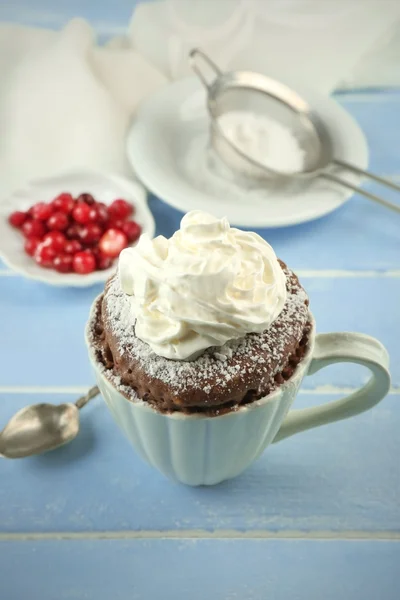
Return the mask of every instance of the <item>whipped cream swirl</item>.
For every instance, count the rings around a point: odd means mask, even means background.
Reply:
[[[191,211],[182,220],[180,229],[169,240],[161,236],[151,239],[144,233],[135,248],[124,249],[119,258],[119,274],[122,290],[131,297],[133,312],[136,318],[136,334],[138,338],[149,344],[155,353],[168,359],[183,360],[194,359],[208,347],[222,345],[230,340],[242,337],[251,332],[262,332],[278,317],[286,301],[286,278],[270,245],[255,233],[246,232],[230,227],[226,218],[219,219],[200,211]]]

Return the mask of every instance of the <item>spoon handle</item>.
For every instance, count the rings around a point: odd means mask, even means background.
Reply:
[[[79,410],[80,409],[86,405],[90,400],[97,396],[100,392],[99,388],[97,386],[93,386],[87,393],[87,394],[79,398],[75,403],[75,404]]]

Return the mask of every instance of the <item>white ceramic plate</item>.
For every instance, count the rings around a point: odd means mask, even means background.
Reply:
[[[121,197],[133,203],[136,209],[134,218],[141,226],[143,231],[153,237],[155,230],[155,225],[153,217],[148,207],[144,188],[137,182],[113,175],[105,175],[93,172],[77,172],[49,179],[38,180],[30,184],[27,188],[17,191],[0,203],[0,257],[10,268],[29,278],[57,286],[87,287],[97,283],[106,281],[115,269],[116,263],[109,269],[102,271],[96,271],[87,275],[81,275],[72,273],[62,274],[50,269],[45,269],[37,265],[33,259],[24,252],[24,239],[20,231],[10,226],[7,219],[10,213],[16,210],[26,210],[35,203],[41,201],[48,202],[62,192],[69,192],[73,195],[78,195],[85,192],[91,193],[97,200],[109,204],[116,198]]]
[[[231,223],[246,227],[279,227],[301,223],[326,215],[340,206],[352,195],[352,191],[321,180],[310,181],[301,189],[297,186],[287,189],[264,190],[261,194],[241,188],[231,181],[225,179],[208,165],[207,151],[209,122],[207,113],[205,92],[196,78],[189,78],[168,85],[143,104],[129,135],[127,147],[128,156],[142,182],[155,194],[174,207],[184,212],[194,209],[206,210],[218,217],[227,216]],[[332,139],[335,157],[365,169],[368,163],[368,148],[364,134],[352,117],[334,100],[310,89],[296,85],[296,89],[310,104],[325,124]],[[360,178],[350,173],[347,178],[351,183],[358,184]]]

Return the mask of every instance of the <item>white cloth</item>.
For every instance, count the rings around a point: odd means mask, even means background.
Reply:
[[[125,174],[130,173],[125,154],[125,135],[140,101],[168,81],[189,74],[188,53],[193,46],[201,46],[223,69],[250,68],[280,78],[295,76],[329,94],[343,80],[351,81],[351,72],[381,39],[389,34],[400,18],[400,3],[392,0],[348,0],[344,3],[330,0],[215,0],[160,0],[137,5],[127,35],[115,38],[101,48],[90,25],[81,19],[74,19],[60,32],[0,23],[0,200],[10,191],[32,179],[51,176],[79,167]]]
[[[354,69],[362,68],[363,59],[378,44],[382,45],[395,28],[399,28],[400,4],[397,0],[191,0],[160,0],[138,5],[131,21],[130,32],[132,43],[142,55],[169,77],[176,78],[188,74],[190,70],[187,59],[188,51],[194,46],[199,46],[217,61],[223,69],[249,69],[263,72],[273,77],[305,82],[325,93],[331,93],[343,80],[350,80]]]
[[[3,58],[0,64],[0,126],[2,133],[0,144],[0,172],[1,198],[33,179],[53,176],[70,170],[86,168],[127,175],[131,172],[125,155],[125,137],[130,120],[142,98],[164,83],[166,78],[130,47],[122,48],[115,44],[108,48],[98,47],[91,27],[83,19],[72,20],[60,33],[8,25],[0,27],[0,54]]]

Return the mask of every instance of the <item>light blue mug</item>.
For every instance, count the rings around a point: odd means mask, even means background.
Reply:
[[[237,476],[262,454],[268,445],[305,430],[353,416],[371,408],[386,396],[390,388],[389,359],[387,351],[381,343],[372,337],[357,333],[341,333],[315,334],[315,322],[312,329],[308,351],[291,378],[268,396],[220,416],[208,417],[201,414],[184,415],[180,413],[162,414],[142,400],[136,402],[128,400],[111,384],[104,374],[104,367],[97,361],[95,352],[90,342],[90,332],[94,317],[95,301],[86,331],[86,339],[90,358],[101,393],[115,420],[141,457],[170,479],[193,486],[212,485]],[[346,397],[314,408],[289,411],[304,377],[310,375],[331,364],[339,362],[352,362],[367,367],[371,373],[370,379],[363,387]]]

